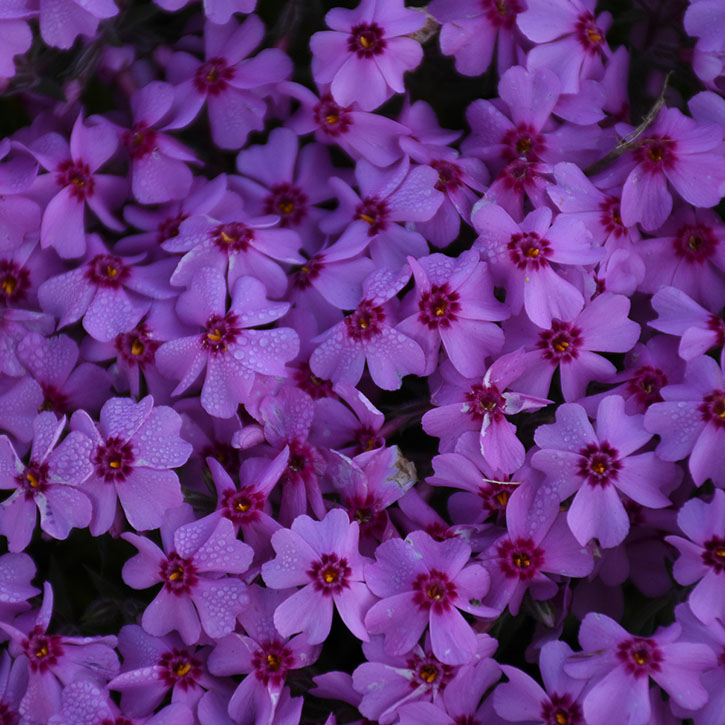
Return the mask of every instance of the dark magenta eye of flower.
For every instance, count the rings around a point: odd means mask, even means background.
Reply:
[[[349,578],[352,573],[347,561],[344,557],[339,557],[334,553],[323,554],[317,562],[313,563],[311,569],[307,572],[311,579],[315,589],[322,592],[327,595],[336,594],[349,587]]]
[[[145,157],[153,151],[156,145],[157,133],[154,129],[149,128],[147,124],[143,121],[136,124],[128,131],[123,135],[123,141],[130,155],[134,159],[139,159]]]
[[[711,423],[718,427],[725,428],[725,390],[715,390],[703,397],[703,401],[698,408],[703,420],[707,423]]]
[[[183,690],[188,690],[197,686],[197,680],[202,676],[201,661],[197,658],[192,656],[188,651],[175,648],[169,652],[164,653],[158,661],[158,665],[162,670],[162,676],[167,686],[170,687],[180,686]]]
[[[246,487],[238,491],[228,490],[223,493],[221,501],[221,507],[224,512],[224,516],[237,525],[249,523],[257,520],[259,516],[259,512],[263,509],[265,500],[263,494],[251,487]]]
[[[93,195],[95,182],[88,165],[83,161],[76,161],[68,160],[63,162],[58,166],[56,179],[58,184],[63,187],[69,187],[71,195],[76,199],[81,201]]]
[[[561,695],[555,693],[551,695],[550,701],[542,703],[542,709],[541,716],[545,725],[579,725],[583,723],[583,713],[581,707],[571,697],[568,693]]]
[[[356,53],[358,57],[363,58],[364,57],[369,58],[382,53],[386,46],[386,42],[383,36],[383,30],[376,22],[371,23],[361,23],[352,27],[351,32],[348,38],[348,48],[350,52]]]
[[[481,0],[481,4],[486,16],[490,23],[496,27],[502,27],[506,29],[511,29],[515,23],[516,15],[522,11],[523,6],[520,0]]]
[[[725,573],[725,538],[714,536],[704,543],[704,550],[701,556],[704,563],[708,566],[713,568],[717,574]]]
[[[176,595],[188,594],[196,584],[198,580],[196,567],[191,559],[185,559],[181,557],[175,552],[171,552],[165,561],[161,563],[160,572],[161,579],[164,581],[164,588]]]
[[[92,460],[95,466],[96,474],[107,482],[120,482],[125,480],[132,472],[135,458],[132,445],[129,441],[124,443],[117,437],[113,437],[97,447]]]
[[[233,313],[230,312],[223,316],[219,315],[211,315],[208,320],[206,326],[206,330],[201,337],[201,342],[202,348],[214,354],[226,352],[230,344],[233,344],[241,333],[241,327],[239,327],[238,317]]]
[[[438,172],[438,179],[435,184],[435,188],[440,191],[449,192],[456,190],[462,185],[462,172],[459,166],[451,162],[442,160],[433,160],[430,165]]]
[[[503,415],[502,408],[505,404],[505,400],[495,385],[485,386],[482,384],[476,384],[472,386],[470,391],[465,394],[465,399],[470,402],[465,411],[476,421],[482,421],[487,414],[494,417],[495,420],[500,420]]]
[[[506,132],[502,138],[501,143],[504,147],[502,154],[504,159],[511,161],[518,159],[533,160],[540,156],[546,149],[546,142],[543,136],[534,129],[534,127],[528,124],[523,123],[514,128]]]
[[[513,485],[504,483],[487,483],[479,488],[478,495],[482,500],[483,509],[489,514],[494,514],[505,509],[508,503],[511,494],[515,488]]]
[[[651,366],[644,366],[636,371],[635,374],[628,384],[628,392],[635,397],[640,404],[647,404],[661,401],[660,389],[667,384],[667,377],[659,368],[655,368]]]
[[[566,322],[553,319],[549,330],[541,332],[535,346],[542,351],[542,356],[553,363],[566,362],[576,359],[579,355],[579,350],[581,343],[581,329]]]
[[[141,323],[136,329],[130,332],[117,335],[114,341],[114,346],[120,356],[128,365],[132,366],[136,365],[142,369],[147,365],[154,361],[155,353],[160,345],[160,341],[151,337],[149,328],[145,323]]]
[[[673,245],[676,256],[688,262],[702,264],[711,258],[715,253],[718,245],[718,241],[711,227],[703,224],[682,226],[673,240]]]
[[[345,317],[345,326],[348,336],[353,339],[358,341],[363,340],[368,340],[380,334],[382,328],[382,324],[385,319],[385,313],[382,307],[373,305],[369,300],[364,300],[354,312]]]
[[[618,458],[618,451],[606,442],[598,444],[589,444],[579,452],[582,458],[578,465],[578,474],[584,478],[590,485],[605,487],[618,478],[618,472],[622,466],[621,462]]]
[[[308,289],[311,285],[311,281],[317,278],[324,265],[322,261],[317,257],[313,257],[302,265],[296,268],[292,275],[292,280],[294,287],[301,290]]]
[[[41,387],[43,394],[43,402],[37,412],[49,411],[61,414],[67,411],[69,407],[68,396],[55,386],[41,381]]]
[[[347,131],[352,123],[352,121],[347,108],[340,107],[333,99],[329,93],[322,96],[320,102],[313,107],[313,116],[316,123],[321,130],[328,135],[336,137]]]
[[[446,282],[442,285],[433,285],[430,290],[422,293],[419,303],[419,321],[434,330],[439,327],[449,327],[451,323],[457,321],[457,313],[461,310],[460,295],[456,292],[451,290]]]
[[[265,641],[260,644],[260,648],[255,652],[252,658],[252,665],[254,669],[256,678],[266,686],[269,682],[280,683],[285,679],[287,672],[294,664],[294,656],[291,650],[279,641]]]
[[[369,227],[368,232],[368,236],[374,236],[387,228],[388,224],[389,208],[387,202],[376,197],[365,197],[360,204],[356,207],[354,219],[359,219],[368,223]]]
[[[101,725],[135,725],[132,721],[122,716],[118,716],[112,720],[107,718],[101,721]]]
[[[219,94],[227,88],[230,80],[234,77],[235,73],[234,68],[229,66],[224,58],[216,57],[207,61],[198,68],[194,77],[194,85],[199,92],[215,96]]]
[[[531,580],[536,574],[543,563],[544,559],[543,551],[535,545],[531,538],[518,538],[514,541],[508,539],[500,543],[497,547],[500,568],[507,578],[518,578],[523,581]]]
[[[18,264],[12,260],[6,259],[0,259],[0,301],[7,303],[16,302],[24,298],[30,286],[30,279],[29,270],[25,267]]]
[[[550,245],[549,241],[540,237],[536,232],[514,233],[507,245],[511,261],[521,270],[537,270],[548,265],[547,259],[551,254]]]
[[[356,431],[355,436],[357,443],[357,451],[360,453],[369,451],[385,446],[385,441],[384,437],[380,436],[368,426],[362,426]]]
[[[287,227],[299,224],[307,214],[308,196],[298,186],[285,182],[271,187],[269,195],[265,198],[264,205],[265,214],[280,215],[279,227]]]
[[[676,143],[666,136],[647,138],[635,149],[634,155],[637,161],[644,164],[645,170],[652,172],[662,169],[668,169],[672,167],[675,161],[676,157],[675,151],[676,147]]]
[[[417,689],[421,684],[427,686],[431,689],[435,688],[440,691],[444,688],[453,675],[454,669],[452,666],[443,664],[439,662],[430,655],[423,657],[416,655],[407,661],[407,667],[414,673],[414,677],[410,683],[411,689]]]
[[[120,287],[130,274],[130,270],[118,256],[107,254],[101,254],[96,256],[87,263],[85,275],[91,282],[102,287],[106,287],[116,289]]]
[[[427,610],[432,609],[437,612],[443,612],[451,609],[451,599],[457,596],[457,590],[446,574],[435,569],[426,574],[419,574],[413,583],[414,597],[414,602],[420,609]]]
[[[661,650],[653,641],[644,638],[634,637],[619,643],[617,649],[616,656],[624,666],[627,673],[633,675],[638,678],[652,674],[660,671],[663,658]]]
[[[27,639],[24,639],[21,645],[24,652],[27,657],[29,666],[32,672],[45,672],[52,666],[56,665],[63,653],[63,649],[60,636],[46,634],[40,626],[36,626],[30,633]]]
[[[243,252],[247,250],[254,239],[254,231],[244,223],[238,222],[232,222],[219,225],[211,233],[213,241],[218,248],[227,253],[242,251]]]
[[[303,362],[294,372],[294,378],[296,385],[309,395],[315,400],[327,397],[333,396],[332,386],[332,382],[319,377],[312,373],[308,362]]]
[[[36,463],[31,461],[22,473],[16,475],[16,480],[20,488],[24,490],[26,499],[32,499],[37,493],[41,493],[47,489],[48,463]]]
[[[157,231],[157,239],[160,244],[168,240],[178,236],[181,223],[188,218],[188,214],[179,213],[178,215],[166,219],[159,224]]]
[[[594,18],[591,13],[585,12],[580,15],[577,21],[575,33],[578,41],[585,49],[589,54],[593,55],[597,53],[604,42],[604,32],[597,26]]]
[[[621,217],[621,213],[620,200],[613,197],[611,197],[600,203],[599,207],[601,211],[600,222],[608,234],[612,234],[616,238],[623,236],[626,232],[626,228],[623,224]]]

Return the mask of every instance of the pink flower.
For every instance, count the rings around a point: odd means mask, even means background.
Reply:
[[[405,8],[403,0],[362,0],[355,10],[335,8],[326,13],[326,23],[334,30],[315,33],[310,40],[313,55],[312,72],[318,84],[330,83],[330,90],[335,101],[345,107],[356,101],[364,111],[374,110],[393,94],[404,92],[403,73],[416,67],[422,59],[423,53],[420,44],[412,38],[402,37],[420,29],[425,24],[425,16],[417,11]]]

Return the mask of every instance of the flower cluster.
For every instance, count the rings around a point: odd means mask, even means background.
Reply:
[[[620,19],[621,3],[591,0],[432,0],[424,9],[396,0],[362,0],[354,7],[256,0],[13,0],[0,3],[0,525],[0,723],[39,725],[286,725],[364,721],[389,725],[541,723],[547,725],[723,724],[725,672],[725,257],[725,13],[719,0],[638,2]]]

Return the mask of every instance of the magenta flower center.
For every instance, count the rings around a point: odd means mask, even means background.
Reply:
[[[296,385],[311,396],[315,400],[332,396],[332,382],[321,378],[313,374],[308,363],[304,361],[294,372],[294,378]]]
[[[419,608],[426,611],[432,609],[437,613],[448,611],[451,607],[451,599],[457,596],[457,590],[446,574],[434,569],[427,574],[419,574],[413,582],[414,602]]]
[[[461,310],[460,296],[457,292],[451,291],[447,283],[440,285],[433,285],[430,290],[422,293],[419,303],[419,321],[432,329],[442,327],[447,328],[457,320],[457,313]]]
[[[25,267],[18,264],[12,260],[6,259],[0,259],[0,301],[7,304],[20,301],[26,294],[30,286],[30,279],[29,270]]]
[[[83,201],[94,193],[94,180],[89,167],[84,161],[77,161],[67,160],[58,165],[56,180],[59,185],[63,187],[69,187],[71,196],[79,201]]]
[[[364,498],[361,496],[355,498],[348,503],[348,514],[351,521],[357,521],[360,526],[361,532],[368,536],[381,536],[386,527],[387,519],[384,509],[384,507],[374,494],[368,493]]]
[[[188,651],[175,648],[163,654],[157,664],[163,669],[162,676],[167,687],[179,686],[182,690],[187,691],[198,686],[197,680],[202,676],[201,661],[191,655]]]
[[[43,402],[37,412],[50,411],[58,413],[63,413],[69,409],[68,396],[53,385],[41,381],[41,387],[43,394]]]
[[[441,192],[452,192],[459,188],[462,184],[462,172],[459,166],[451,162],[443,160],[434,160],[429,165],[438,172],[438,179],[434,187]]]
[[[192,559],[185,559],[181,557],[175,552],[171,552],[165,561],[163,561],[160,567],[160,576],[164,583],[164,588],[178,596],[190,593],[191,589],[196,585],[198,578],[196,575],[197,571]]]
[[[270,194],[264,199],[264,210],[266,214],[279,215],[280,219],[279,226],[285,228],[299,224],[307,214],[308,196],[298,186],[285,182],[271,187]]]
[[[606,442],[598,444],[589,444],[578,452],[582,457],[578,465],[578,474],[582,477],[592,486],[605,487],[618,478],[618,472],[622,466],[621,462],[618,458],[618,451]]]
[[[266,686],[271,682],[277,686],[284,681],[287,671],[294,666],[294,656],[291,650],[282,643],[276,640],[262,642],[252,658],[252,665],[254,669],[256,678]]]
[[[11,709],[7,703],[0,701],[0,725],[17,725],[20,721],[20,716],[18,712]]]
[[[312,564],[311,568],[307,573],[311,578],[314,588],[326,595],[338,594],[345,589],[349,587],[349,578],[351,574],[351,569],[347,561],[344,557],[340,557],[335,553],[323,554],[320,559]]]
[[[539,174],[537,165],[530,161],[520,158],[511,162],[502,170],[497,178],[501,179],[503,184],[506,189],[512,190],[517,194],[524,194],[528,187],[534,186],[536,178]]]
[[[688,262],[701,264],[709,260],[715,253],[718,245],[718,241],[711,227],[703,224],[697,224],[683,226],[673,240],[673,245],[676,256]]]
[[[536,346],[542,350],[542,357],[556,365],[562,362],[570,362],[578,357],[581,343],[581,329],[567,322],[553,319],[549,330],[540,333]]]
[[[465,395],[466,400],[470,403],[465,411],[477,422],[483,421],[486,415],[491,416],[494,421],[500,421],[503,417],[504,413],[503,409],[506,401],[495,385],[485,386],[482,384],[475,384],[471,388]]]
[[[517,14],[521,12],[523,8],[520,0],[481,0],[481,4],[484,12],[490,23],[495,27],[509,30],[513,28]]]
[[[148,127],[146,122],[142,121],[133,125],[131,129],[124,134],[123,140],[132,159],[140,159],[150,154],[154,149],[156,145],[156,140],[158,135],[156,131]]]
[[[547,257],[551,256],[550,242],[544,238],[541,238],[536,232],[526,232],[513,234],[507,246],[511,260],[518,269],[529,271],[535,271],[548,265]]]
[[[113,720],[106,718],[102,720],[100,725],[134,725],[133,721],[129,720],[129,719],[119,715]],[[0,723],[2,722],[0,719]]]
[[[501,140],[501,144],[505,147],[502,153],[504,160],[510,161],[523,158],[530,161],[539,157],[546,148],[546,142],[543,136],[535,130],[533,126],[523,123],[514,128],[506,132]]]
[[[157,230],[157,240],[160,244],[179,235],[180,224],[188,217],[188,214],[180,213],[175,216],[167,218],[160,223]]]
[[[660,671],[663,658],[660,648],[651,640],[644,638],[634,637],[619,643],[617,649],[616,656],[624,666],[627,673],[638,679]]]
[[[704,550],[701,555],[704,563],[714,569],[717,574],[725,573],[725,538],[714,536],[704,544]]]
[[[645,405],[656,402],[661,401],[660,389],[667,384],[667,377],[659,368],[655,368],[651,366],[643,366],[636,371],[633,377],[628,384],[628,392],[635,397],[638,403]]]
[[[195,74],[193,83],[199,93],[215,96],[224,91],[235,74],[234,68],[229,66],[225,59],[219,57],[215,57],[202,64],[197,70]]]
[[[588,12],[583,12],[578,19],[575,28],[575,34],[579,42],[589,55],[595,55],[599,50],[604,41],[604,32],[598,27],[592,14]]]
[[[151,337],[151,331],[145,323],[141,323],[136,329],[130,332],[117,335],[114,341],[114,346],[120,358],[128,365],[132,367],[137,365],[141,370],[147,365],[153,363],[156,351],[160,345],[160,341]]]
[[[210,233],[215,244],[219,249],[228,254],[235,252],[246,252],[254,238],[254,231],[244,223],[238,222],[232,222],[219,225]]]
[[[263,494],[250,485],[237,491],[229,489],[223,492],[221,503],[221,507],[224,512],[224,516],[237,525],[246,524],[254,521],[259,518],[259,513],[264,507],[265,498]]]
[[[356,450],[357,454],[383,447],[385,444],[385,438],[381,436],[369,426],[361,426],[355,433],[355,438],[357,442]]]
[[[482,506],[487,515],[494,514],[504,510],[508,503],[510,496],[514,489],[514,486],[500,483],[488,483],[484,486],[481,486],[478,490],[478,495],[482,500]]]
[[[28,659],[28,663],[32,672],[45,672],[51,667],[57,664],[58,660],[63,654],[63,649],[60,636],[46,634],[40,626],[35,626],[30,633],[28,638],[23,640],[21,644],[23,650]]]
[[[361,219],[369,224],[368,235],[371,237],[386,229],[388,225],[388,219],[390,212],[387,202],[376,197],[365,197],[360,204],[356,207],[354,219]]]
[[[361,23],[352,27],[348,40],[348,51],[356,53],[359,58],[370,58],[383,52],[386,46],[386,41],[383,36],[383,28],[374,22],[372,23]]]
[[[634,155],[636,160],[644,165],[644,170],[651,173],[656,173],[672,167],[676,159],[676,142],[666,136],[657,136],[643,140],[640,146],[635,149]]]
[[[718,427],[725,428],[725,390],[714,390],[703,398],[703,401],[698,408],[703,420],[707,423],[710,423]]]
[[[112,437],[97,447],[92,459],[96,470],[96,474],[107,482],[115,483],[124,481],[132,472],[135,458],[130,441],[123,442],[117,437]]]
[[[533,539],[520,537],[513,541],[506,539],[497,546],[500,568],[507,578],[517,578],[522,581],[529,581],[536,575],[544,560],[544,552],[534,544]]]
[[[584,722],[581,708],[572,698],[568,693],[561,695],[555,694],[551,695],[550,700],[542,703],[542,707],[541,716],[545,725],[579,725]]]
[[[48,463],[37,463],[31,461],[22,473],[16,475],[15,479],[19,489],[23,490],[25,498],[28,500],[34,498],[37,493],[42,493],[47,489],[48,483],[47,479],[48,471]]]
[[[336,137],[346,132],[349,128],[352,122],[348,109],[340,106],[332,100],[332,96],[329,93],[322,96],[320,102],[313,107],[313,116],[315,121],[321,130],[329,136]]]
[[[410,681],[410,685],[411,689],[418,689],[422,684],[426,689],[426,693],[434,691],[441,691],[447,684],[453,676],[454,670],[452,666],[441,663],[431,654],[427,654],[424,658],[416,654],[406,662],[408,669],[412,671],[413,675]]]
[[[228,312],[223,316],[215,314],[209,317],[206,324],[206,330],[201,336],[201,347],[213,354],[225,353],[229,345],[235,343],[241,333],[238,318],[234,313]]]
[[[318,257],[313,257],[295,270],[292,277],[292,281],[295,288],[301,290],[308,289],[311,285],[313,280],[317,277],[324,266],[324,262]]]
[[[715,315],[710,315],[707,322],[708,329],[715,333],[716,340],[715,341],[715,347],[721,347],[725,345],[725,320]]]
[[[347,336],[357,341],[369,340],[379,335],[382,330],[382,324],[385,319],[385,313],[382,307],[373,305],[369,300],[363,300],[356,310],[344,319]]]
[[[116,289],[120,288],[122,284],[130,275],[130,270],[118,256],[107,254],[101,254],[96,256],[87,263],[85,274],[86,279],[101,287]]]
[[[622,237],[626,232],[626,227],[622,224],[620,203],[619,199],[610,196],[608,199],[600,203],[600,222],[607,233],[612,235],[616,238]]]

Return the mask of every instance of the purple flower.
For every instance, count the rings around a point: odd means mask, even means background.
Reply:
[[[489,262],[495,282],[506,288],[506,302],[513,314],[518,314],[523,307],[530,320],[541,327],[548,327],[553,319],[570,320],[578,314],[584,305],[584,298],[580,291],[557,271],[559,265],[578,265],[594,263],[602,257],[602,250],[593,243],[591,234],[579,220],[560,214],[551,224],[551,211],[543,206],[529,213],[521,224],[517,224],[505,210],[496,204],[482,202],[473,211],[472,222],[479,234],[475,247],[481,250],[482,258]]]
[[[225,518],[207,518],[174,527],[174,516],[167,516],[162,531],[165,552],[149,539],[132,533],[122,534],[123,538],[136,547],[140,552],[124,564],[122,575],[125,583],[136,589],[144,589],[162,582],[162,588],[143,613],[142,624],[145,631],[156,636],[162,636],[176,630],[187,645],[197,643],[203,630],[209,637],[218,638],[225,636],[234,629],[236,617],[247,604],[246,585],[236,576],[246,572],[254,556],[251,547],[236,539],[233,523]]]
[[[404,92],[403,73],[416,67],[423,58],[420,42],[406,36],[420,29],[425,23],[425,16],[417,11],[405,8],[403,0],[362,0],[354,10],[335,8],[329,11],[324,19],[332,30],[315,33],[310,40],[312,52],[312,72],[317,84],[330,83],[330,91],[335,101],[343,106],[351,105],[355,100],[364,111],[374,110],[393,94]]]
[[[368,276],[363,284],[363,299],[356,309],[322,335],[322,341],[310,356],[310,367],[314,375],[337,382],[345,382],[355,386],[360,379],[366,362],[373,382],[381,388],[388,390],[398,389],[402,383],[402,377],[407,374],[422,374],[425,367],[424,353],[418,344],[391,324],[391,304],[387,304],[407,282],[410,276],[410,270],[406,268],[396,275],[385,269],[380,269]]]
[[[17,614],[31,608],[27,600],[41,592],[30,583],[35,576],[36,570],[34,562],[28,554],[22,553],[5,553],[0,558],[0,620],[11,621]]]
[[[249,15],[241,25],[233,17],[225,24],[205,23],[204,34],[205,62],[199,61],[186,53],[172,58],[170,68],[180,76],[177,81],[175,110],[173,120],[167,123],[167,128],[181,128],[189,124],[207,102],[212,139],[222,149],[237,149],[243,146],[250,131],[263,129],[267,107],[263,97],[267,87],[286,78],[292,70],[292,62],[282,51],[276,48],[266,48],[252,58],[247,57],[262,41],[265,29],[262,21],[256,15]]]
[[[40,32],[43,39],[48,44],[65,50],[70,49],[79,34],[93,38],[96,34],[99,22],[104,19],[116,16],[119,10],[114,0],[39,0],[39,16]]]
[[[678,109],[670,108],[661,110],[653,125],[647,130],[645,138],[640,141],[631,158],[621,163],[631,168],[622,188],[621,215],[623,223],[628,226],[638,223],[647,231],[655,230],[665,222],[672,209],[672,196],[666,185],[668,181],[684,200],[696,207],[713,207],[722,197],[721,189],[725,184],[725,166],[720,148],[723,135],[722,128],[714,124],[697,122],[683,115]]]
[[[209,671],[217,676],[241,674],[247,675],[229,700],[227,713],[236,722],[277,722],[275,716],[288,672],[313,664],[322,648],[310,645],[304,634],[285,639],[279,636],[273,622],[273,611],[285,599],[285,593],[254,586],[249,589],[249,605],[238,617],[247,634],[232,633],[219,640],[208,660]]]
[[[426,372],[431,373],[437,366],[441,342],[455,369],[466,378],[484,374],[486,357],[498,352],[503,345],[503,335],[500,328],[492,322],[508,317],[508,309],[493,297],[493,286],[486,263],[481,262],[476,252],[469,250],[454,259],[438,253],[418,259],[408,258],[416,283],[415,291],[403,305],[404,310],[415,310],[410,316],[403,319],[397,328],[420,344],[427,358]]]
[[[565,403],[556,410],[556,424],[540,426],[535,433],[535,442],[543,449],[533,454],[532,465],[546,474],[562,501],[576,493],[567,513],[568,525],[578,542],[583,545],[596,537],[605,549],[620,544],[629,532],[630,522],[620,492],[641,505],[651,508],[661,508],[671,504],[665,493],[677,483],[676,469],[662,461],[651,451],[632,456],[653,437],[643,426],[643,415],[627,416],[624,411],[624,400],[618,396],[608,396],[599,403],[596,419],[596,433],[581,405]]]
[[[718,619],[725,621],[725,530],[725,491],[717,488],[710,503],[699,499],[691,499],[678,512],[678,525],[688,538],[677,536],[666,536],[666,541],[676,547],[680,554],[673,568],[673,574],[678,583],[686,586],[698,582],[688,597],[688,603],[695,616],[707,625]]]
[[[93,501],[93,516],[89,528],[94,537],[104,533],[111,527],[118,514],[117,505],[118,500],[132,528],[140,531],[159,528],[166,509],[181,505],[183,499],[177,474],[169,469],[183,466],[191,452],[191,446],[179,437],[181,418],[173,409],[165,406],[154,407],[152,396],[147,396],[138,403],[126,398],[113,398],[107,401],[101,410],[99,430],[86,411],[76,411],[71,418],[72,430],[84,433],[92,442],[91,460],[94,470],[82,489]]]
[[[274,623],[279,633],[285,638],[301,631],[311,645],[323,642],[329,634],[334,606],[348,628],[359,640],[368,641],[368,634],[362,620],[373,599],[363,579],[363,560],[358,551],[359,526],[357,522],[350,523],[347,515],[342,509],[333,509],[319,522],[305,515],[297,516],[290,529],[277,530],[271,538],[277,557],[262,566],[262,575],[266,585],[279,590],[303,585],[302,589],[295,592],[275,609]]]
[[[711,648],[703,644],[678,641],[682,629],[678,623],[661,629],[651,637],[633,636],[608,616],[598,613],[589,613],[583,620],[579,634],[579,641],[584,651],[570,657],[563,669],[569,676],[582,679],[594,677],[583,700],[583,711],[586,722],[592,725],[608,725],[613,722],[628,722],[632,725],[644,725],[650,721],[649,681],[650,677],[668,693],[675,703],[687,709],[697,709],[704,705],[708,696],[700,681],[700,674],[714,665],[716,660]]]
[[[126,184],[123,178],[95,173],[115,153],[118,143],[113,127],[108,122],[96,120],[93,125],[86,125],[80,113],[73,127],[70,138],[70,144],[59,134],[51,133],[39,138],[30,145],[29,149],[42,166],[51,173],[37,178],[33,188],[52,197],[45,208],[42,219],[40,236],[42,248],[53,247],[62,258],[78,257],[84,254],[86,247],[84,213],[86,203],[106,227],[119,232],[124,228],[111,214],[108,206],[119,202],[124,195]],[[74,0],[55,0],[66,4],[75,5]],[[100,0],[109,3],[115,8],[114,0]]]
[[[224,24],[228,22],[234,13],[250,13],[254,11],[257,0],[203,0],[204,14],[210,21],[216,24]],[[172,12],[177,11],[186,6],[190,0],[154,0],[154,2],[165,10]]]
[[[480,604],[489,589],[489,573],[479,564],[468,565],[471,555],[471,547],[459,538],[452,538],[438,543],[422,530],[411,533],[405,540],[394,539],[381,544],[376,551],[376,563],[365,567],[365,579],[372,592],[382,599],[371,607],[365,618],[365,624],[370,634],[385,634],[385,652],[394,655],[403,655],[410,651],[417,643],[425,629],[429,626],[432,650],[437,659],[447,664],[466,664],[474,659],[478,649],[476,635],[458,610],[484,618],[496,618],[496,611]]]
[[[678,461],[689,455],[688,466],[696,486],[700,486],[710,477],[718,487],[725,487],[725,469],[721,464],[721,453],[725,444],[725,383],[722,370],[712,358],[702,356],[692,360],[687,364],[684,383],[677,385],[669,385],[662,388],[660,392],[664,402],[651,404],[645,415],[644,423],[647,430],[660,436],[661,440],[656,450],[658,456],[666,461]]]
[[[58,318],[58,327],[64,327],[82,319],[84,328],[92,337],[103,342],[109,341],[119,334],[132,330],[148,310],[152,299],[163,299],[173,297],[174,293],[167,283],[173,260],[165,259],[142,267],[135,264],[145,255],[122,258],[111,253],[95,234],[88,237],[89,249],[86,261],[77,268],[46,280],[37,291],[42,309]]]
[[[181,380],[172,393],[177,396],[189,387],[207,367],[200,402],[208,414],[223,418],[233,417],[240,403],[248,402],[256,376],[260,374],[285,376],[285,364],[297,355],[299,344],[297,334],[291,329],[256,330],[244,329],[278,320],[288,309],[288,303],[268,302],[264,285],[253,277],[240,277],[232,289],[231,302],[227,310],[227,287],[222,273],[211,267],[201,267],[193,276],[189,289],[180,295],[177,305],[177,312],[181,321],[204,331],[190,336],[177,338],[163,344],[156,352],[156,362],[161,372],[169,378]]]
[[[2,503],[0,510],[0,532],[7,537],[9,551],[18,552],[26,548],[30,542],[37,520],[36,508],[40,515],[41,530],[56,539],[66,539],[73,527],[86,527],[91,520],[91,502],[77,487],[92,474],[92,466],[89,459],[92,443],[87,436],[79,432],[72,432],[59,444],[67,419],[58,420],[51,411],[38,414],[33,423],[34,436],[28,464],[24,466],[7,436],[0,436],[0,488],[14,490]]]
[[[27,20],[36,14],[31,8],[28,0],[21,0],[0,9],[0,36],[2,40],[0,47],[0,79],[12,78],[16,71],[14,60],[14,56],[24,53],[31,47],[33,36]]]

